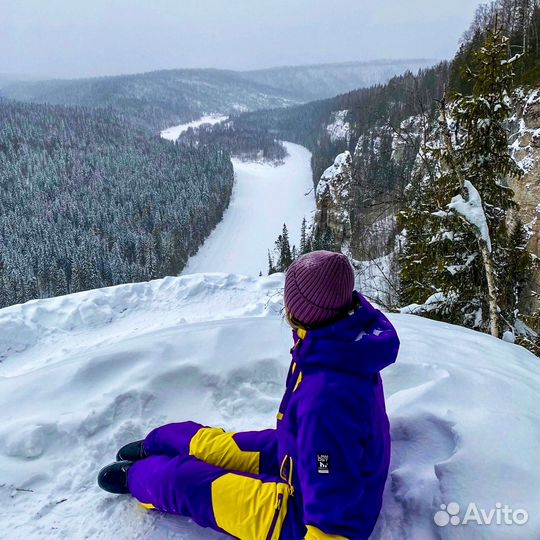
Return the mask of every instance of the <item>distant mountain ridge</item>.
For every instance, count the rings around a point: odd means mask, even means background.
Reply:
[[[301,66],[287,66],[251,71],[238,71],[215,69],[187,69],[165,70],[136,74],[78,79],[55,79],[40,81],[25,81],[13,82],[0,86],[0,96],[21,101],[94,107],[108,107],[128,116],[140,125],[158,131],[172,125],[194,120],[206,113],[232,114],[247,111],[281,108],[346,92],[356,88],[384,83],[395,74],[410,70],[414,71],[431,63],[429,60],[383,60],[371,62],[355,62]]]
[[[81,79],[55,79],[43,81],[26,81],[9,84],[0,90],[0,95],[12,99],[31,102],[92,107],[108,107],[128,116],[137,123],[154,131],[195,119],[206,113],[220,113],[224,114],[266,108],[277,108],[299,103],[293,96],[283,91],[244,79],[234,72],[224,70],[165,70],[132,75],[126,75]]]
[[[309,101],[328,98],[357,89],[385,83],[393,77],[408,71],[415,73],[419,70],[436,64],[438,60],[432,59],[383,59],[381,60],[318,64],[294,66],[282,66],[264,69],[240,72],[242,76],[248,80],[275,87],[292,94],[302,101]]]

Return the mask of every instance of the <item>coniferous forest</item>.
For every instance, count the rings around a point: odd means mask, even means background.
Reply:
[[[266,130],[255,127],[249,127],[241,128],[229,122],[212,125],[204,124],[197,128],[191,128],[179,137],[179,142],[190,147],[211,146],[223,148],[234,156],[244,160],[262,160],[280,164],[287,155],[287,151],[281,141],[276,140],[274,136]]]
[[[29,300],[128,282],[146,280],[170,274],[177,274],[220,219],[230,199],[234,176],[229,154],[221,148],[204,146],[197,148],[171,143],[136,128],[127,120],[109,110],[19,103],[0,100],[0,236],[3,245],[0,255],[0,307]]]

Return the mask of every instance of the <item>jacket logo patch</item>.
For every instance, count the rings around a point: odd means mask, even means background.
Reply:
[[[330,473],[329,464],[329,454],[317,454],[317,469],[319,474],[328,474]]]

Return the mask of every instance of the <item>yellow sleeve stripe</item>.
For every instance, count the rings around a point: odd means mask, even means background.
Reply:
[[[307,533],[305,536],[305,540],[348,540],[347,538],[339,535],[328,534],[315,527],[311,525],[307,525]]]
[[[297,390],[301,382],[302,382],[303,376],[301,372],[300,371],[295,385],[293,391],[294,393]]]
[[[153,504],[149,503],[139,503],[142,507],[148,510],[152,510],[156,508],[155,507]]]

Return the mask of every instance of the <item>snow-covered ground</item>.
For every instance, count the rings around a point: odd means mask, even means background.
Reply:
[[[165,139],[173,141],[177,140],[180,135],[185,132],[190,128],[195,128],[201,125],[206,124],[214,124],[219,123],[227,119],[229,117],[221,115],[214,114],[201,117],[201,118],[191,122],[171,127],[161,131],[161,137]]]
[[[187,518],[148,512],[127,496],[113,496],[100,491],[94,481],[99,468],[112,460],[119,445],[141,437],[153,427],[165,422],[192,419],[234,430],[265,428],[273,425],[289,361],[290,333],[280,314],[282,274],[259,278],[214,273],[198,274],[108,288],[14,306],[0,310],[0,508],[0,537],[9,539],[56,538],[222,538],[219,534],[200,529]],[[409,315],[390,315],[402,341],[398,362],[383,372],[393,443],[392,462],[381,515],[372,539],[531,539],[539,536],[539,360],[523,349],[470,330]],[[498,503],[529,512],[525,525],[435,525],[433,517],[442,504],[459,503],[461,519],[469,502],[488,512]]]
[[[195,256],[191,257],[182,274],[188,274],[199,272],[233,272],[251,275],[267,274],[268,266],[268,249],[272,250],[285,222],[289,231],[291,245],[299,246],[301,222],[304,216],[309,221],[315,207],[310,161],[311,155],[309,151],[300,145],[284,142],[289,155],[283,165],[277,166],[262,162],[246,162],[234,159],[235,181],[231,202],[222,220],[201,247]]]

